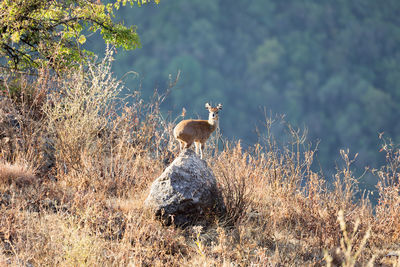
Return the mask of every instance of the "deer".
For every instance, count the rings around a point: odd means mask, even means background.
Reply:
[[[200,158],[203,159],[203,148],[205,143],[218,126],[219,122],[218,112],[222,109],[222,104],[218,104],[216,107],[212,107],[209,103],[205,103],[205,107],[209,112],[209,116],[208,120],[198,120],[192,119],[184,120],[177,124],[173,132],[175,139],[179,141],[180,146],[180,150],[189,148],[195,142],[195,151],[198,156],[200,150]]]

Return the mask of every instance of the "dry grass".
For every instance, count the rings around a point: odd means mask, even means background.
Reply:
[[[363,265],[397,264],[400,238],[399,149],[385,142],[383,148],[387,154],[387,165],[373,171],[379,178],[379,202],[374,211],[367,199],[355,200],[358,180],[352,172],[353,157],[346,151],[340,151],[343,161],[342,168],[338,169],[332,185],[325,184],[326,178],[312,170],[315,151],[306,145],[304,135],[290,127],[292,139],[287,144],[277,145],[268,128],[272,122],[268,121],[265,145],[258,144],[249,149],[242,148],[241,144],[224,141],[223,151],[207,149],[207,161],[217,177],[227,212],[207,225],[201,223],[184,229],[163,226],[143,209],[143,202],[147,195],[149,186],[179,152],[171,134],[174,123],[164,120],[159,111],[159,97],[149,104],[143,102],[137,92],[133,94],[129,103],[119,97],[123,85],[112,77],[110,69],[111,54],[105,60],[96,65],[92,64],[83,72],[71,73],[60,79],[43,73],[30,84],[24,78],[6,80],[4,88],[19,87],[22,93],[16,94],[6,90],[0,108],[0,265],[67,266],[283,266]],[[209,142],[216,144],[222,140],[218,136]]]

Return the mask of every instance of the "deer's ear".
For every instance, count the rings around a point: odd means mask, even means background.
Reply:
[[[216,108],[220,110],[222,109],[222,104],[218,104]]]
[[[206,103],[205,106],[206,110],[207,109],[211,108],[210,104],[208,103]]]

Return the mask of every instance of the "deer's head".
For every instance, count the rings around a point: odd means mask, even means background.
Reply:
[[[222,108],[222,104],[218,104],[216,107],[212,107],[209,103],[206,103],[205,106],[206,110],[207,108],[209,112],[209,122],[216,121],[218,121],[218,113]]]

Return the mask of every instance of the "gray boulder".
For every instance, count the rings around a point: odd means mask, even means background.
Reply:
[[[172,223],[178,226],[184,226],[205,217],[205,215],[214,214],[223,210],[222,198],[218,190],[216,180],[212,170],[208,167],[206,162],[198,157],[195,152],[189,149],[185,149],[165,170],[153,183],[148,197],[145,202],[145,206],[167,225]]]

